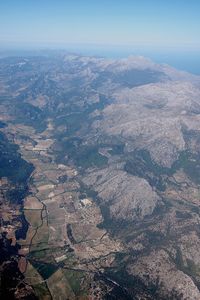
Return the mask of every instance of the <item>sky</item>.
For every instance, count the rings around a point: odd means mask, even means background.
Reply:
[[[200,0],[91,0],[0,0],[0,47],[9,45],[28,46],[46,46],[50,45],[54,46],[73,45],[98,45],[102,47],[105,45],[111,46],[116,45],[124,47],[133,45],[137,46],[154,48],[192,49],[197,51],[200,50]]]

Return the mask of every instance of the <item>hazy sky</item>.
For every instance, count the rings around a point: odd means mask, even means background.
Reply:
[[[3,45],[10,43],[15,43],[19,45],[33,44],[38,45],[42,45],[55,44],[60,45],[77,43],[81,44],[94,43],[92,44],[121,45],[143,45],[167,47],[190,47],[194,49],[200,49],[200,0],[94,0],[0,0],[0,44]]]

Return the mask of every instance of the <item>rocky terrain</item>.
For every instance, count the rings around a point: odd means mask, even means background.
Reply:
[[[132,57],[116,60],[53,52],[46,55],[0,58],[0,199],[1,211],[0,248],[2,255],[0,261],[1,285],[0,294],[2,299],[175,299],[193,300],[200,299],[200,209],[200,78],[174,69],[166,65],[159,65],[143,57]]]

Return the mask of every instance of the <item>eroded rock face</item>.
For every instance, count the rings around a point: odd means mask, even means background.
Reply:
[[[198,289],[190,277],[185,274],[177,269],[173,263],[167,252],[162,250],[158,251],[154,251],[147,256],[142,257],[138,259],[138,261],[128,267],[128,271],[132,276],[136,276],[140,278],[144,282],[147,287],[152,283],[160,289],[160,293],[165,297],[169,298],[172,297],[172,299],[196,300],[200,299],[200,293]]]
[[[120,90],[113,95],[113,103],[105,108],[102,113],[102,120],[98,121],[94,123],[94,129],[102,134],[106,134],[112,136],[120,136],[124,138],[128,145],[128,151],[138,148],[145,148],[149,150],[153,159],[163,166],[170,167],[177,158],[179,152],[185,150],[185,143],[181,127],[190,125],[194,129],[200,128],[197,124],[197,119],[199,122],[200,104],[197,102],[200,97],[200,91],[192,83],[184,82],[168,82],[166,83],[160,83],[145,85],[131,89],[127,88]]]
[[[84,177],[83,181],[90,186],[96,191],[98,192],[98,196],[102,199],[103,204],[108,206],[110,210],[110,215],[112,219],[118,220],[131,221],[142,218],[147,215],[151,214],[159,201],[159,197],[146,180],[138,177],[129,175],[124,171],[111,168],[107,168],[97,171],[92,171],[88,175]]]
[[[191,267],[189,268],[193,269],[194,274],[198,275],[199,276],[200,261],[199,250],[200,245],[200,241],[199,237],[195,231],[194,231],[189,234],[191,235],[182,235],[179,240],[180,248],[182,254],[183,264],[187,267]]]

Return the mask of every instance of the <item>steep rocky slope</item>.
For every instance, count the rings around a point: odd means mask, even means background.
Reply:
[[[178,71],[166,65],[159,65],[143,57],[131,57],[119,60],[80,56],[72,54],[62,54],[53,54],[44,56],[4,58],[0,60],[0,137],[3,144],[12,145],[11,157],[9,147],[0,147],[0,171],[2,195],[1,200],[2,213],[0,246],[6,254],[1,261],[1,275],[4,281],[4,267],[10,265],[17,274],[10,286],[12,297],[23,299],[28,295],[34,299],[58,299],[114,299],[200,299],[200,258],[198,250],[200,242],[200,206],[200,81],[199,77]],[[1,288],[3,296],[5,287],[4,283]],[[19,195],[20,203],[16,201]]]

